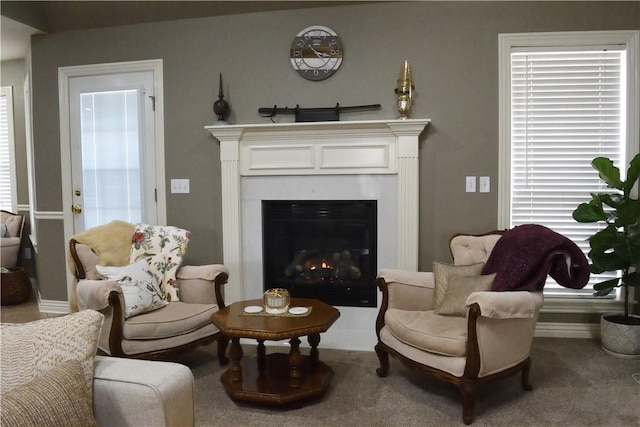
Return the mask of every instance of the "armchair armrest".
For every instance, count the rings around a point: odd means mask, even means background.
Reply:
[[[433,273],[429,272],[412,272],[400,270],[388,269],[384,269],[379,272],[378,277],[374,280],[374,284],[379,288],[382,293],[382,302],[377,316],[376,325],[376,334],[380,340],[380,332],[385,325],[385,317],[386,311],[390,308],[418,311],[432,309],[435,283]]]
[[[428,310],[432,308],[433,302],[433,296],[435,285],[434,276],[432,272],[413,272],[400,270],[387,269],[379,271],[377,283],[383,293],[383,300],[388,299],[388,308],[394,308],[406,310]],[[380,286],[384,286],[385,290]]]
[[[120,286],[117,282],[106,280],[79,280],[77,285],[76,292],[79,310],[90,309],[98,311],[102,310],[108,307],[110,303],[110,297],[113,292],[122,296],[122,290]]]
[[[221,264],[208,264],[210,265],[192,266],[184,266],[179,269],[176,276],[178,281],[180,292],[180,300],[187,303],[201,303],[218,304],[219,308],[225,308],[224,297],[221,287],[228,282],[228,271],[227,267]]]
[[[485,292],[474,292],[466,299],[466,306],[470,306],[475,303],[479,306],[481,316],[492,318],[534,318],[543,304],[543,297],[541,292],[518,291],[508,292],[487,291]]]
[[[228,276],[228,271],[227,267],[221,264],[208,264],[210,265],[191,266],[187,265],[180,268],[177,273],[177,279],[202,279],[206,280],[213,281],[221,274],[227,274]]]
[[[483,377],[502,371],[507,367],[515,367],[528,359],[539,311],[543,302],[542,292],[515,291],[511,292],[473,292],[466,301],[469,308],[468,320],[467,363],[464,376]]]

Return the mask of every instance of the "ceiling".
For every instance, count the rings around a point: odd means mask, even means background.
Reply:
[[[344,5],[367,2],[365,1],[316,1],[308,0],[286,1],[192,1],[187,0],[175,1],[93,1],[83,0],[61,1],[24,1],[2,0],[0,10],[2,17],[1,24],[1,42],[0,55],[2,60],[25,58],[30,36],[37,33],[48,33],[73,30],[193,18],[258,12]]]

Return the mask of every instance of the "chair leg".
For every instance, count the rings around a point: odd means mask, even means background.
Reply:
[[[527,391],[531,391],[532,387],[529,381],[529,375],[531,367],[531,359],[527,358],[524,364],[522,371],[521,384],[522,382],[522,388]]]
[[[468,425],[472,423],[474,418],[473,414],[474,410],[476,396],[476,392],[477,386],[475,382],[467,380],[463,380],[460,384],[460,388],[462,400],[463,410],[463,420],[464,424]]]
[[[229,359],[226,354],[226,350],[230,339],[225,336],[221,336],[217,341],[218,349],[218,357],[220,365],[223,366],[229,363]]]
[[[376,372],[379,377],[387,377],[389,370],[389,356],[387,352],[383,349],[380,342],[375,346],[375,351],[378,357],[380,364],[380,368],[376,368]]]

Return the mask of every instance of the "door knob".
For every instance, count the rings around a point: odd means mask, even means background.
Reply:
[[[72,206],[72,212],[77,214],[82,212],[82,206],[80,205],[75,204],[73,205]]]

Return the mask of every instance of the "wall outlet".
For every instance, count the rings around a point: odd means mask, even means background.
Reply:
[[[484,193],[489,193],[490,191],[490,177],[488,176],[483,176],[479,177],[479,192]]]
[[[171,179],[171,193],[190,193],[190,180],[188,179]]]
[[[465,191],[468,192],[476,192],[476,176],[467,176],[466,179],[466,184]]]

